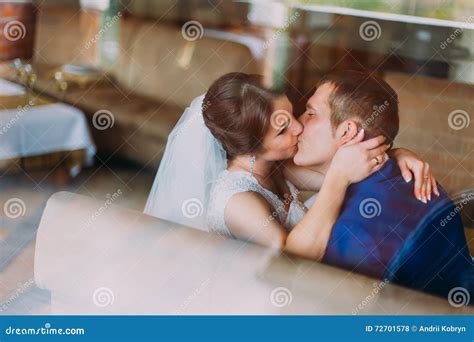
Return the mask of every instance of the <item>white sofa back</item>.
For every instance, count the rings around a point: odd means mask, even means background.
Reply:
[[[259,246],[180,226],[112,204],[113,198],[105,202],[67,192],[58,192],[49,199],[40,223],[37,239],[35,261],[35,280],[38,286],[51,292],[51,313],[56,314],[356,314],[454,314],[473,313],[471,309],[455,309],[442,299],[390,284],[381,283],[376,280],[318,263],[291,257]]]

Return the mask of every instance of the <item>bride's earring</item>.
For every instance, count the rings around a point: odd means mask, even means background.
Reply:
[[[250,173],[253,177],[253,174],[254,166],[256,161],[256,157],[254,154],[252,157],[251,155],[250,164]]]

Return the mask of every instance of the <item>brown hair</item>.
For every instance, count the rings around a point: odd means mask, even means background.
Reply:
[[[262,77],[258,75],[251,75],[243,73],[235,72],[223,75],[211,85],[204,98],[202,110],[205,123],[215,138],[220,141],[229,159],[241,154],[253,153],[260,149],[264,135],[268,128],[271,114],[273,110],[273,101],[284,94],[265,88],[262,84]]]
[[[338,127],[344,120],[353,119],[359,120],[362,126],[366,130],[365,137],[367,139],[380,135],[384,135],[387,139],[387,143],[392,143],[398,133],[399,127],[398,104],[398,96],[394,89],[387,84],[384,80],[377,76],[368,73],[357,71],[342,71],[328,74],[319,81],[318,86],[328,83],[334,84],[334,89],[328,101],[331,111],[331,123],[334,128]]]

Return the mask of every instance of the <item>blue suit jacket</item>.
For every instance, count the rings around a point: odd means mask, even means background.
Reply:
[[[474,281],[473,262],[468,250],[462,222],[454,204],[440,186],[440,196],[432,195],[432,200],[425,204],[415,198],[413,193],[414,187],[413,182],[407,183],[403,180],[398,165],[390,159],[382,169],[363,181],[349,187],[339,218],[333,228],[323,262],[433,293],[446,296],[452,288],[459,286],[466,288],[474,300],[473,285]]]

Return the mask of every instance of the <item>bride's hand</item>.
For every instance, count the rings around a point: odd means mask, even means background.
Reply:
[[[348,185],[353,183],[357,183],[366,178],[376,171],[380,170],[388,159],[388,155],[384,152],[390,148],[390,145],[384,143],[386,137],[379,136],[366,141],[362,141],[364,137],[364,130],[362,129],[353,139],[339,148],[332,161],[328,173],[334,174]]]
[[[431,194],[433,193],[438,196],[440,196],[435,178],[431,172],[429,164],[421,159],[417,154],[409,150],[401,148],[391,150],[390,154],[397,162],[403,177],[406,182],[410,182],[414,176],[414,194],[417,199],[425,203],[429,200],[431,200]]]

